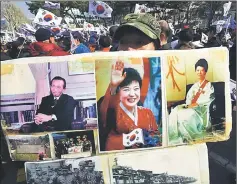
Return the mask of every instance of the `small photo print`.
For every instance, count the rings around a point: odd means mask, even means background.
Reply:
[[[96,153],[94,135],[93,130],[90,130],[86,131],[78,131],[72,132],[56,133],[52,133],[53,140],[54,142],[55,156],[57,159],[66,158],[74,158],[87,157],[94,156]]]
[[[87,184],[104,184],[104,173],[101,165],[101,161],[99,157],[90,157],[92,158],[80,159],[68,159],[66,160],[62,159],[54,161],[36,162],[26,162],[25,165],[27,184],[37,183],[48,184],[82,184],[80,183]]]
[[[51,154],[49,136],[48,134],[46,135],[22,135],[8,136],[9,145],[8,143],[10,153],[12,160],[32,161],[41,160],[51,160]]]
[[[115,58],[95,61],[96,90],[98,115],[99,134],[100,152],[107,151],[117,151],[156,147],[162,146],[162,123],[161,118],[162,110],[161,103],[162,105],[161,91],[161,70],[160,57],[143,58],[129,57],[125,57],[123,58]]]
[[[176,184],[174,183],[184,184],[188,183],[192,184],[209,183],[209,177],[208,158],[206,145],[203,145],[204,149],[203,148],[199,149],[194,146],[185,146],[173,148],[161,149],[138,152],[135,152],[127,154],[118,154],[115,156],[110,158],[111,178],[111,184],[138,183],[149,184],[153,183],[162,184]]]

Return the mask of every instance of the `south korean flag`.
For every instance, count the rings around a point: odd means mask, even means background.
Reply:
[[[102,1],[89,1],[89,8],[88,12],[90,14],[88,15],[95,16],[103,18],[107,18],[111,17],[112,12],[113,10],[109,5]]]
[[[123,134],[123,143],[124,147],[130,147],[136,144],[144,144],[144,141],[143,130],[139,128],[138,128],[136,129],[135,129],[131,132],[128,134]]]

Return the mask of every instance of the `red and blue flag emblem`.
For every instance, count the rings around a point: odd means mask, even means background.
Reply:
[[[99,14],[103,14],[105,11],[105,10],[104,6],[100,5],[99,4],[96,8],[96,12]]]
[[[44,17],[44,21],[49,22],[53,20],[53,16],[50,14],[46,14]]]

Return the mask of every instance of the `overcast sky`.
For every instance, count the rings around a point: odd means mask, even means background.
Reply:
[[[34,18],[35,16],[35,15],[31,13],[28,9],[28,7],[25,2],[27,1],[12,1],[12,3],[19,7],[26,16],[28,18]]]

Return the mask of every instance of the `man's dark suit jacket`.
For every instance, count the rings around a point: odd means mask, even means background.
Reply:
[[[57,120],[53,121],[45,122],[42,124],[44,128],[42,129],[47,129],[47,126],[52,127],[52,130],[58,131],[67,130],[71,130],[71,125],[73,120],[74,114],[74,109],[76,105],[76,101],[70,96],[66,94],[62,94],[58,100],[57,99],[57,103],[53,108],[54,103],[54,99],[53,95],[50,95],[42,98],[42,101],[40,105],[38,111],[37,109],[37,114],[40,113],[48,115],[50,115],[54,114],[57,118]],[[48,130],[43,130],[46,131]]]

